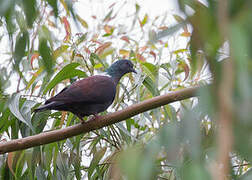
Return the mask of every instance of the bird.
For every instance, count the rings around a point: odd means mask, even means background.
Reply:
[[[113,102],[116,94],[116,87],[123,75],[131,72],[136,73],[136,72],[131,61],[126,59],[122,59],[114,62],[106,71],[109,76],[103,75],[96,75],[85,78],[81,80],[76,81],[69,86],[65,88],[56,95],[47,100],[46,100],[45,104],[41,106],[34,110],[35,113],[41,111],[50,110],[67,111],[71,112],[77,116],[81,121],[81,123],[84,123],[83,117],[93,115],[92,119],[99,118],[98,113],[105,111]]]

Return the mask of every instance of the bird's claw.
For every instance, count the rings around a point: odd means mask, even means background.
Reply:
[[[96,114],[95,114],[90,118],[87,120],[90,121],[100,118],[100,116]]]

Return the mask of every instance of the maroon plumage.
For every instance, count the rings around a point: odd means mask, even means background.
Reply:
[[[105,111],[112,103],[114,99],[116,92],[116,86],[120,79],[123,75],[129,72],[136,72],[133,68],[133,64],[128,60],[118,60],[108,69],[108,73],[110,76],[95,75],[75,82],[71,85],[63,89],[60,93],[46,101],[45,104],[36,109],[35,112],[39,111],[48,110],[52,110],[69,111],[73,113],[78,116],[82,120],[82,116],[96,115],[100,112]]]

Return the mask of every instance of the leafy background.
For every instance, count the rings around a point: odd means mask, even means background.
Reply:
[[[92,23],[88,23],[82,15],[75,10],[75,1],[40,0],[20,1],[0,1],[1,46],[7,46],[7,52],[1,52],[1,57],[5,60],[0,65],[0,138],[1,142],[33,135],[45,131],[63,128],[80,122],[72,113],[52,111],[34,114],[32,110],[41,104],[45,99],[54,95],[64,87],[79,79],[96,74],[102,74],[111,63],[120,58],[128,58],[135,64],[138,74],[125,76],[119,85],[115,101],[107,112],[113,112],[152,97],[197,85],[214,84],[201,89],[199,98],[193,98],[170,104],[138,115],[119,123],[98,130],[61,141],[21,151],[0,155],[0,179],[119,179],[123,177],[129,179],[214,179],[219,167],[216,164],[219,148],[218,115],[223,96],[218,96],[218,90],[224,83],[223,76],[226,61],[234,63],[231,73],[234,82],[231,89],[230,104],[232,111],[231,130],[232,150],[229,155],[229,173],[226,179],[251,179],[251,137],[252,67],[250,50],[252,42],[250,34],[252,27],[252,3],[248,0],[237,1],[233,0],[228,1],[228,22],[223,22],[227,30],[223,31],[219,22],[217,1],[208,0],[204,3],[188,0],[178,0],[181,10],[181,14],[165,14],[153,18],[137,4],[132,5],[133,13],[122,18],[119,10],[127,5],[127,1],[112,3],[104,8],[106,13],[104,17],[91,16]],[[188,13],[188,6],[194,13]],[[223,91],[227,91],[224,85]]]

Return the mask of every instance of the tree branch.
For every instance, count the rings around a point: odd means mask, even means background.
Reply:
[[[217,159],[218,165],[216,172],[216,176],[212,179],[223,180],[231,179],[230,176],[230,152],[232,152],[233,140],[234,139],[232,130],[233,128],[232,124],[233,119],[233,115],[232,98],[234,86],[234,67],[232,49],[231,51],[231,55],[228,61],[223,64],[221,70],[221,76],[218,76],[221,80],[220,84],[214,84],[217,88],[217,93],[218,102],[217,100],[219,106],[217,114],[218,121],[218,131],[217,136],[218,150],[217,148],[218,155]],[[218,20],[220,32],[224,40],[230,38],[229,31],[229,25],[228,0],[218,0]]]
[[[167,94],[155,97],[130,106],[122,110],[114,112],[96,119],[87,122],[83,124],[79,124],[68,127],[62,129],[45,132],[36,135],[23,138],[19,139],[15,139],[7,142],[0,143],[0,155],[5,153],[29,148],[54,142],[66,139],[80,134],[89,132],[112,124],[117,123],[131,117],[143,112],[165,105],[173,102],[182,100],[196,96],[196,92],[199,87],[194,87],[192,88],[188,88]]]

